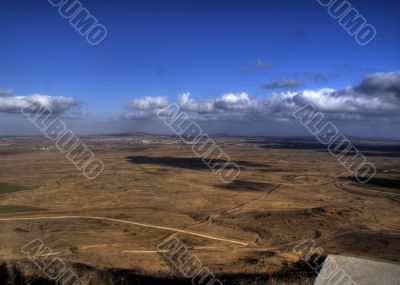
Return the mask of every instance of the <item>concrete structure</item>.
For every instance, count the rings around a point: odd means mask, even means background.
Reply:
[[[328,255],[323,265],[321,270],[314,283],[314,285],[400,285],[400,264],[396,263],[376,261],[372,260],[351,257],[336,255]]]

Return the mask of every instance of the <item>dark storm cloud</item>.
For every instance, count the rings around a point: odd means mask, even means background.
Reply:
[[[370,75],[365,76],[361,83],[355,87],[355,91],[367,94],[393,94],[395,97],[400,98],[400,72],[390,72],[386,73],[377,73]]]

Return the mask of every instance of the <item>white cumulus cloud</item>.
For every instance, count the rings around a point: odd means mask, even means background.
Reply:
[[[22,109],[34,104],[38,107],[42,107],[46,108],[50,111],[55,114],[63,113],[73,107],[80,105],[81,103],[77,100],[73,98],[60,96],[52,96],[37,94],[26,96],[12,96],[12,93],[7,96],[0,96],[0,112],[13,113],[20,112]]]
[[[145,110],[153,109],[162,108],[166,107],[168,103],[167,98],[164,96],[159,96],[153,97],[149,96],[142,99],[136,99],[131,102],[131,106],[136,109]]]
[[[344,120],[387,118],[392,118],[400,115],[400,72],[388,72],[371,74],[367,76],[357,85],[338,90],[327,88],[315,90],[289,91],[277,92],[266,98],[258,99],[244,92],[234,93],[227,93],[217,98],[198,101],[192,98],[189,92],[181,94],[178,98],[178,102],[183,110],[197,119],[208,120],[237,120],[260,121],[265,120],[286,121],[293,118],[292,113],[307,104],[311,104],[317,109],[323,112],[328,117]],[[134,100],[131,105],[135,110],[130,114],[136,118],[155,115],[156,111],[167,106],[168,102],[167,97],[146,97],[142,99]]]

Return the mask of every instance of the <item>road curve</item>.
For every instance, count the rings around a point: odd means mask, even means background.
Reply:
[[[363,196],[370,197],[380,198],[384,199],[388,199],[393,201],[400,202],[400,195],[388,192],[380,191],[369,189],[367,188],[363,189],[364,191],[357,190],[353,188],[350,188],[351,184],[345,183],[336,183],[338,182],[334,183],[337,188],[347,192],[350,193]]]

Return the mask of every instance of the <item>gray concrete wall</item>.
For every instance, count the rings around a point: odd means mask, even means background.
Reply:
[[[328,255],[323,265],[321,270],[314,283],[314,285],[400,285],[400,264],[370,260],[358,258],[335,255]]]

